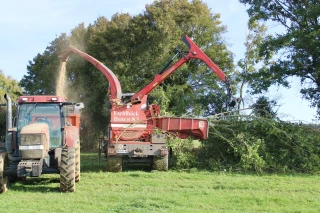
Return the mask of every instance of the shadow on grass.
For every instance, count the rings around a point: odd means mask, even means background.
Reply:
[[[106,160],[104,156],[101,156],[100,161],[100,166],[99,163],[99,157],[97,153],[81,153],[81,172],[84,173],[99,172],[101,171],[106,172],[107,161]],[[150,164],[144,163],[134,163],[136,164],[131,163],[127,164],[128,163],[124,163],[123,166],[123,171],[140,171],[151,172],[151,168]]]
[[[151,166],[147,164],[138,164],[140,163],[135,164],[129,163],[131,164],[127,164],[123,165],[123,171],[129,172],[130,171],[136,171],[151,172],[152,170]]]
[[[51,193],[60,193],[60,186],[59,175],[56,176],[58,177],[46,177],[34,178],[28,177],[27,179],[9,183],[9,190],[12,191],[34,192],[39,192],[46,193],[50,192]]]
[[[25,180],[11,181],[9,185],[9,190],[16,191],[31,192],[52,193],[60,193],[60,179],[59,181],[60,175],[58,174],[44,174],[39,177],[27,177]],[[88,173],[97,172],[97,173],[101,171],[106,172],[106,159],[103,157],[101,157],[99,166],[99,158],[97,153],[81,153],[81,173]],[[151,170],[150,166],[145,165],[135,164],[131,165],[125,164],[123,167],[123,171],[141,171],[150,172]],[[138,177],[138,174],[129,174],[132,176]]]
[[[52,193],[52,192],[56,193],[60,193],[60,175],[58,174],[44,174],[40,176],[42,177],[28,177],[24,180],[12,181],[9,184],[9,190],[16,191],[33,192]],[[81,152],[81,173],[92,172],[98,172],[104,169],[102,165],[107,163],[105,163],[105,159],[101,159],[101,166],[99,166],[98,161],[98,154],[92,153],[86,153],[82,154]]]
[[[103,155],[102,157],[101,155],[100,162],[99,163],[99,158],[98,153],[81,153],[81,173],[85,173],[96,172],[105,171],[106,165],[106,160]]]

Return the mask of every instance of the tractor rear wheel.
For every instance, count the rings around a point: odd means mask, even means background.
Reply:
[[[153,169],[159,171],[168,171],[168,155],[166,155],[161,157],[155,156],[153,156]]]
[[[60,172],[60,191],[65,192],[71,192],[75,191],[75,149],[73,148],[63,148],[62,151],[61,155]]]
[[[121,172],[122,170],[122,156],[108,156],[107,159],[107,171],[110,172]]]
[[[8,177],[6,176],[4,176],[4,172],[6,167],[7,167],[7,154],[5,152],[1,152],[3,153],[0,153],[0,193],[5,193],[7,191]]]
[[[75,149],[75,182],[79,182],[80,180],[80,145],[79,142]]]

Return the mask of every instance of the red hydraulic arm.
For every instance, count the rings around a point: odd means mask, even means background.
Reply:
[[[189,51],[187,55],[183,56],[182,58],[169,68],[163,72],[161,72],[154,77],[153,81],[152,81],[146,86],[138,92],[132,96],[131,101],[134,102],[141,100],[144,96],[148,94],[156,87],[165,80],[181,66],[185,63],[191,60],[192,58],[202,60],[210,68],[215,72],[222,81],[227,83],[228,80],[226,76],[214,62],[187,36],[184,36],[182,39],[185,44],[189,47]]]
[[[112,71],[102,63],[93,57],[79,50],[76,47],[70,46],[65,51],[64,50],[60,56],[61,61],[67,61],[68,57],[73,53],[77,54],[91,63],[104,74],[108,81],[109,81],[110,95],[109,99],[113,102],[117,102],[120,101],[122,95],[122,91],[120,83],[118,79]]]

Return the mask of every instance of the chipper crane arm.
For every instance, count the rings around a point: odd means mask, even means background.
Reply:
[[[178,68],[192,59],[198,59],[202,61],[207,64],[208,67],[213,70],[224,83],[225,81],[228,91],[228,93],[231,93],[230,86],[227,76],[220,69],[194,42],[187,36],[184,36],[182,39],[185,44],[189,47],[189,49],[188,53],[181,58],[173,65],[170,68],[166,69],[177,55],[181,52],[179,51],[178,50],[176,54],[165,66],[154,78],[150,83],[138,92],[133,95],[131,99],[132,102],[136,102],[140,101],[143,97],[151,92],[151,91],[165,80],[178,69]]]
[[[118,102],[121,100],[122,92],[121,85],[118,79],[112,71],[102,63],[93,57],[81,51],[75,47],[73,46],[69,46],[66,50],[62,52],[59,57],[60,57],[61,61],[67,61],[69,56],[73,53],[76,54],[90,62],[92,64],[99,70],[103,73],[109,82],[109,89],[110,94],[109,98],[111,102]]]

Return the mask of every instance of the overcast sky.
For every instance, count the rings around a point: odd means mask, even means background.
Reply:
[[[143,12],[145,5],[153,2],[153,0],[119,0],[115,1],[101,0],[83,1],[85,0],[31,0],[27,1],[19,0],[1,1],[0,14],[0,69],[3,70],[5,75],[10,75],[17,80],[20,81],[23,76],[27,74],[27,69],[28,61],[32,61],[38,53],[42,54],[50,42],[63,33],[69,34],[71,30],[84,21],[86,26],[93,23],[100,16],[104,16],[110,19],[112,15],[118,12],[127,12],[133,15]],[[235,60],[242,58],[245,50],[243,43],[244,43],[247,30],[246,26],[248,18],[245,7],[236,0],[203,0],[209,7],[213,13],[220,13],[223,25],[227,26],[228,31],[225,35],[225,39],[229,45],[229,49],[235,54]],[[269,94],[270,98],[275,98],[281,106],[278,111],[284,120],[301,120],[311,122],[316,113],[316,109],[308,107],[309,103],[301,99],[299,82],[295,80],[292,83],[292,89],[276,88],[272,88]],[[277,30],[277,27],[270,26],[273,32]]]

